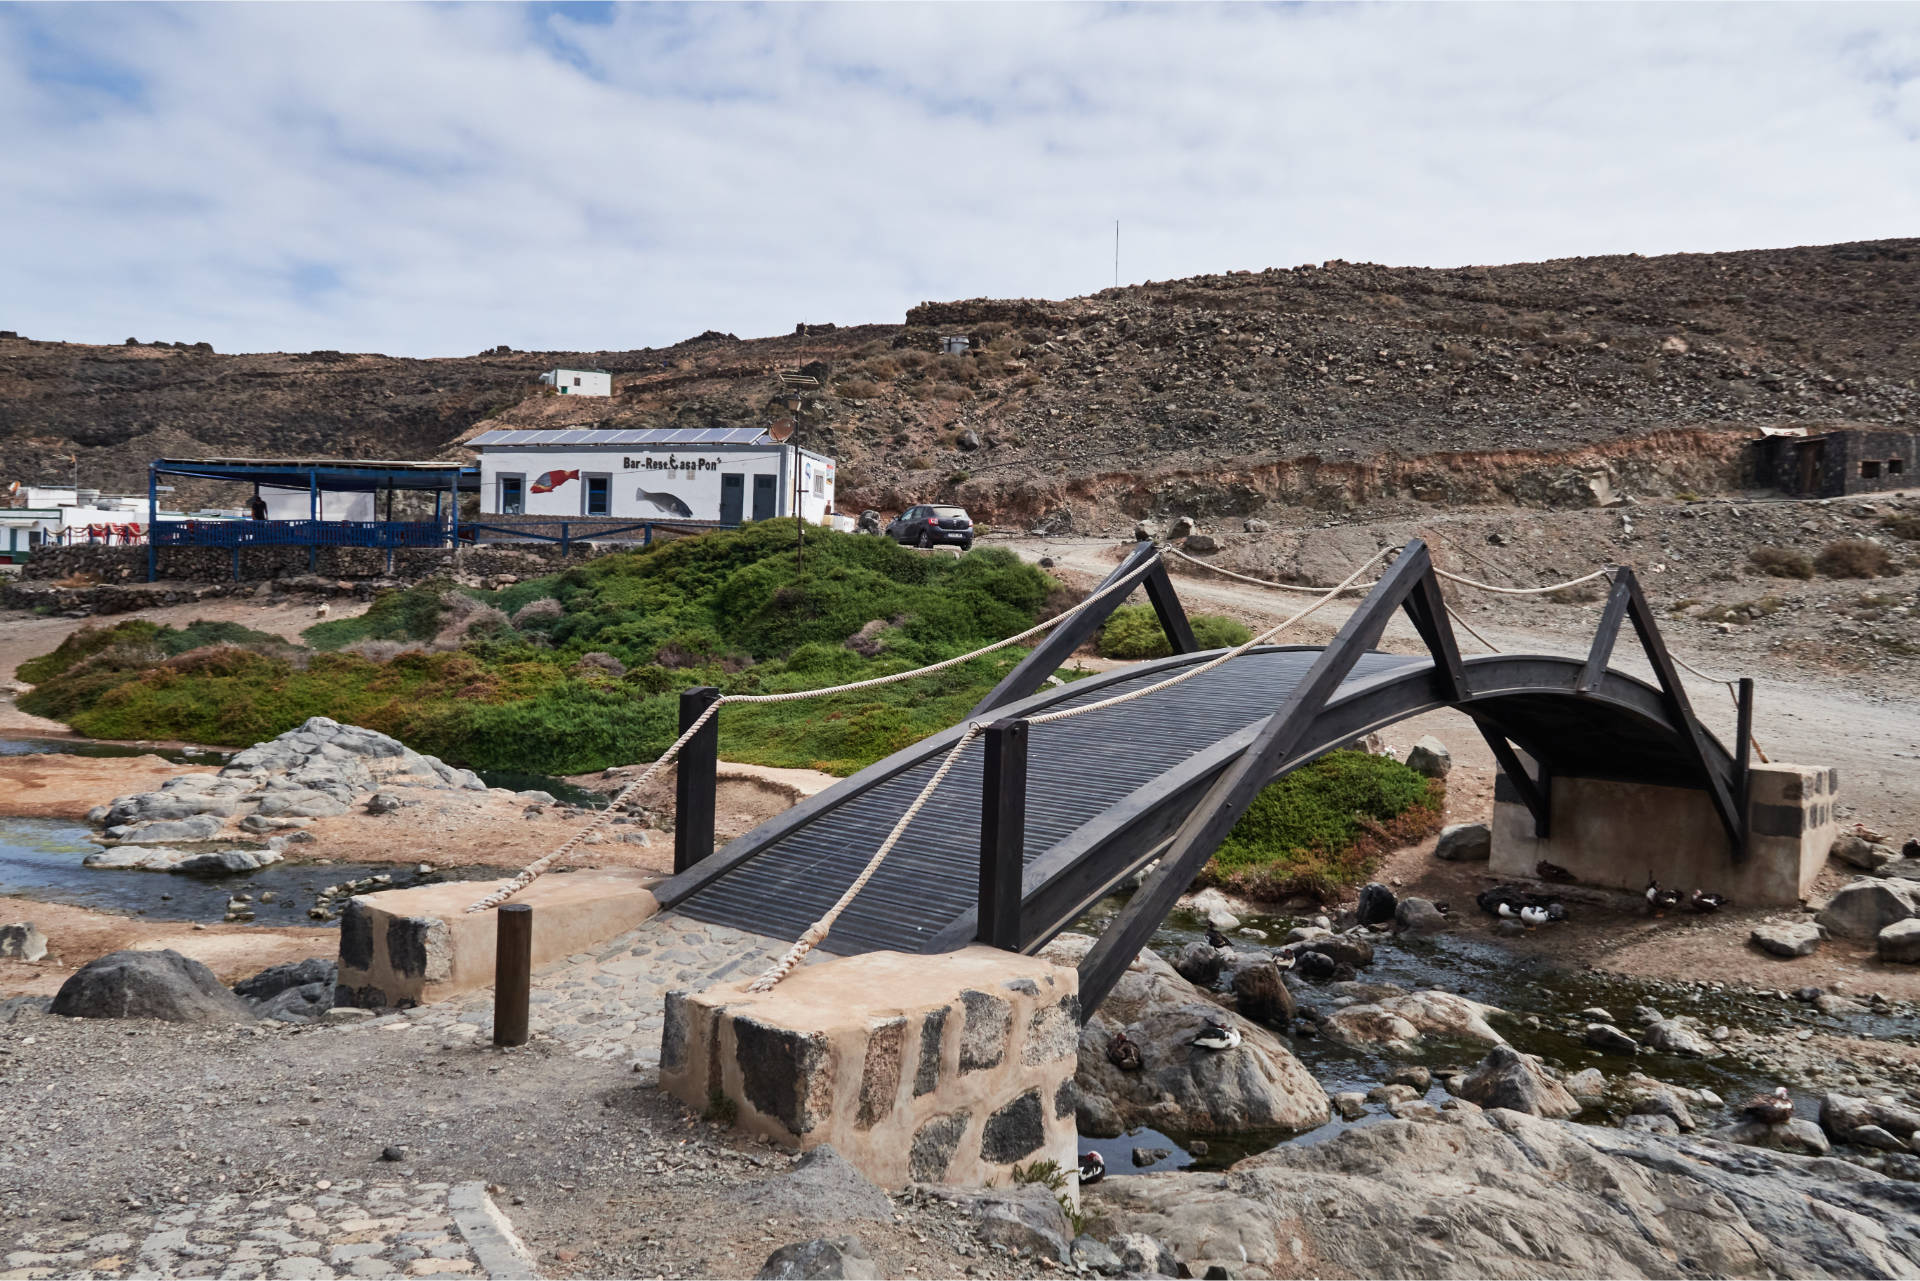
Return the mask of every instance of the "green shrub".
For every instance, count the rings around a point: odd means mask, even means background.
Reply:
[[[1814,567],[1824,576],[1835,578],[1869,578],[1895,574],[1892,555],[1883,545],[1862,539],[1843,539],[1827,544],[1815,558]]]
[[[1803,552],[1796,549],[1773,546],[1761,546],[1751,550],[1747,559],[1753,567],[1770,576],[1804,580],[1813,578],[1815,570],[1813,560]]]
[[[136,618],[106,628],[87,624],[68,636],[50,653],[22,662],[16,670],[19,680],[38,685],[66,672],[82,661],[112,647],[151,643],[161,629],[158,624]]]
[[[1096,642],[1098,652],[1105,657],[1120,659],[1144,659],[1166,657],[1172,653],[1171,645],[1150,605],[1136,604],[1117,607],[1102,627]],[[1224,648],[1242,644],[1253,635],[1244,625],[1226,617],[1214,615],[1195,615],[1188,619],[1196,640],[1203,649]]]
[[[53,653],[34,660],[44,680],[22,703],[100,737],[169,737],[239,747],[282,732],[316,713],[382,730],[418,749],[473,766],[568,774],[654,758],[676,738],[678,691],[701,684],[741,693],[816,689],[915,668],[1027,628],[1059,586],[1005,549],[981,549],[957,561],[923,557],[880,539],[808,528],[804,577],[795,564],[793,521],[767,521],[609,556],[496,593],[457,591],[442,581],[384,594],[364,616],[321,623],[306,633],[322,652],[308,656],[273,638],[223,624],[199,624],[179,632],[140,622],[78,632]],[[915,681],[807,702],[729,707],[721,719],[721,746],[728,759],[850,773],[960,719],[1025,651],[1010,649]],[[874,621],[882,624],[886,645],[868,658],[845,643]],[[242,643],[242,650],[190,648],[209,643]]]
[[[1330,899],[1344,886],[1363,881],[1384,853],[1438,829],[1444,796],[1443,786],[1389,757],[1347,750],[1332,752],[1266,786],[1225,839],[1201,876],[1203,882],[1222,885],[1256,898],[1277,899],[1301,893]]]

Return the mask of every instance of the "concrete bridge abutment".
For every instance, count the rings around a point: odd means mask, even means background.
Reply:
[[[1582,883],[1636,892],[1644,889],[1650,875],[1664,886],[1686,892],[1696,888],[1727,896],[1737,906],[1792,906],[1807,897],[1840,826],[1835,810],[1839,774],[1832,768],[1777,763],[1750,767],[1747,801],[1748,845],[1745,860],[1737,860],[1708,793],[1702,790],[1556,775],[1551,781],[1549,837],[1537,837],[1534,817],[1503,773],[1496,784],[1490,869],[1495,876],[1532,879],[1541,860],[1560,866]]]
[[[660,1084],[688,1105],[787,1148],[806,1150],[827,1142],[878,1186],[896,1190],[912,1182],[1006,1186],[1013,1167],[1051,1158],[1070,1177],[1076,1165],[1077,972],[1036,958],[979,946],[930,956],[876,951],[800,967],[768,993],[747,992],[748,978],[696,993],[669,993],[661,1046]]]

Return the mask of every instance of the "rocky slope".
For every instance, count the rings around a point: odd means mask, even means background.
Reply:
[[[1907,422],[1919,406],[1920,342],[1904,322],[1920,284],[1920,239],[1721,254],[1591,258],[1497,267],[1418,269],[1338,262],[1127,287],[1064,302],[992,300],[921,304],[900,325],[804,326],[795,335],[746,341],[713,332],[662,350],[574,353],[493,351],[469,358],[418,360],[330,352],[226,356],[186,344],[97,347],[0,337],[0,471],[28,482],[61,482],[76,451],[84,483],[132,489],[156,454],[317,454],[424,457],[449,452],[481,425],[740,425],[788,415],[775,370],[809,365],[825,384],[800,405],[801,438],[840,457],[842,506],[896,507],[937,494],[965,500],[989,519],[1026,524],[1063,511],[1119,519],[1182,506],[1217,515],[1276,499],[1336,507],[1386,493],[1436,501],[1581,502],[1578,493],[1556,494],[1542,460],[1644,468],[1653,484],[1717,487],[1737,480],[1741,441],[1757,423]],[[606,368],[616,376],[610,401],[539,396],[537,372],[558,363]],[[969,356],[936,354],[943,333],[969,334]]]

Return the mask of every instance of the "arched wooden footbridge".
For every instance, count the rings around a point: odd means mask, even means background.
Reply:
[[[1221,653],[1198,651],[1157,547],[1143,542],[1094,593],[1097,598],[1054,631],[972,712],[969,721],[989,724],[983,750],[966,752],[820,946],[827,952],[943,952],[977,941],[1032,953],[1120,883],[1157,858],[1157,866],[1081,965],[1082,1010],[1093,1011],[1262,787],[1331,748],[1426,711],[1449,706],[1472,717],[1544,835],[1555,777],[1590,777],[1708,791],[1737,853],[1744,850],[1745,751],[1730,752],[1698,723],[1631,569],[1619,568],[1588,657],[1460,656],[1428,550],[1410,542],[1327,646],[1260,646],[1178,685],[1071,719],[1033,725],[1029,718],[1151,685]],[[704,920],[795,940],[842,895],[966,729],[965,722],[901,751],[712,851],[712,788],[717,730],[711,719],[681,755],[675,876],[656,889],[662,906]],[[1135,588],[1144,588],[1178,652],[1172,657],[1057,686],[1047,679]],[[1608,666],[1621,625],[1630,623],[1653,666],[1654,684]],[[1375,650],[1390,619],[1404,609],[1429,651],[1420,657]],[[691,726],[714,692],[693,690],[683,698],[683,724]],[[1742,683],[1740,744],[1749,739],[1751,683]]]

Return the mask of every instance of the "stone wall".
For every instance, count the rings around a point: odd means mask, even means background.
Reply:
[[[1789,906],[1800,902],[1811,890],[1837,832],[1837,771],[1828,768],[1776,763],[1751,767],[1748,806],[1750,833],[1746,860],[1737,862],[1708,794],[1701,790],[1569,777],[1551,780],[1549,839],[1536,838],[1533,816],[1503,775],[1496,782],[1490,873],[1500,877],[1532,878],[1540,860],[1562,866],[1580,882],[1635,892],[1644,889],[1650,872],[1662,885],[1685,893],[1696,888],[1726,895],[1738,906]]]
[[[1006,1184],[1013,1165],[1051,1158],[1067,1171],[1076,1164],[1077,972],[1040,959],[974,946],[959,952],[922,956],[877,951],[801,967],[768,994],[748,993],[746,980],[695,993],[669,993],[661,1049],[661,1085],[697,1110],[731,1112],[739,1129],[801,1150],[828,1142],[879,1186],[898,1189],[910,1182]]]
[[[391,570],[384,550],[364,548],[328,547],[313,549],[311,569],[308,549],[299,547],[248,547],[239,549],[239,580],[253,582],[313,574],[338,579],[392,578],[414,580],[452,573],[483,575],[550,571],[560,565],[581,562],[609,552],[631,550],[633,545],[573,543],[563,557],[557,544],[531,542],[524,544],[483,544],[458,548],[404,548],[393,551]],[[40,550],[22,568],[23,579],[49,581],[86,575],[101,583],[146,581],[148,548],[141,546],[78,545]],[[231,549],[196,547],[161,547],[156,556],[158,579],[194,582],[235,581],[235,559]]]

